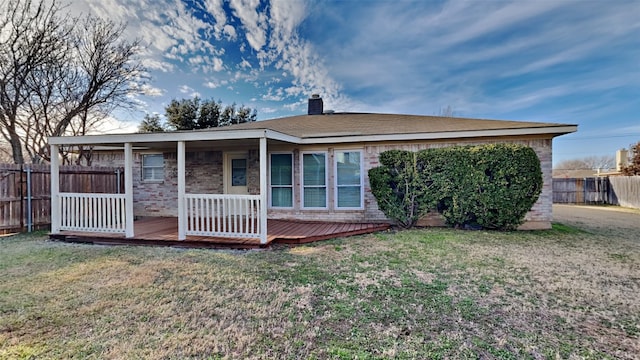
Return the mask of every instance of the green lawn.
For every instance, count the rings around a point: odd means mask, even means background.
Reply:
[[[482,358],[486,359],[633,358],[640,354],[640,244],[637,234],[612,238],[603,233],[590,233],[556,223],[553,230],[538,232],[494,232],[435,229],[383,233],[321,242],[307,246],[274,248],[262,251],[222,251],[140,247],[109,247],[49,242],[43,233],[0,238],[0,359],[120,358],[211,359],[225,358],[290,359]]]

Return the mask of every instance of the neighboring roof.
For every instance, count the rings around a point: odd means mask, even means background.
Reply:
[[[597,175],[596,171],[590,169],[568,170],[560,170],[554,169],[552,172],[552,178],[586,178],[598,176]]]
[[[103,135],[92,135],[76,137],[51,137],[49,143],[66,145],[93,144],[108,145],[128,142],[137,143],[157,143],[161,142],[223,140],[259,138],[264,137],[270,139],[299,144],[308,144],[386,141],[401,141],[464,138],[533,135],[545,135],[556,136],[577,131],[577,125],[549,123],[430,116],[387,114],[363,113],[333,113],[331,114],[294,116],[234,125],[224,127],[191,131]]]

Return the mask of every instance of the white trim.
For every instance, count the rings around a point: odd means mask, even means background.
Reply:
[[[61,222],[61,211],[59,178],[60,172],[59,148],[58,145],[50,145],[50,169],[51,191],[51,199],[50,203],[51,207],[51,234],[57,234],[60,232]]]
[[[266,228],[262,227],[266,222],[266,217],[261,217],[263,214],[260,195],[235,195],[213,194],[184,194],[185,212],[185,221],[186,235],[260,239],[262,243],[266,243]]]
[[[230,192],[231,184],[229,183],[229,179],[232,174],[232,164],[230,160],[233,160],[232,157],[241,157],[246,160],[246,183],[244,187],[247,189],[246,194],[240,194],[243,195],[249,195],[248,191],[249,181],[248,177],[249,173],[249,151],[223,151],[223,190],[224,194],[233,194]]]
[[[460,131],[425,133],[389,134],[377,135],[355,135],[339,136],[317,137],[310,137],[302,138],[299,144],[331,144],[361,142],[405,141],[424,140],[433,140],[463,138],[474,138],[497,137],[527,135],[557,135],[569,133],[577,131],[577,126],[561,126],[557,127],[528,128],[520,129],[504,129],[492,130]]]
[[[214,130],[169,132],[161,133],[94,135],[50,137],[49,141],[50,145],[86,145],[99,144],[103,145],[116,144],[122,144],[126,142],[137,143],[171,142],[182,141],[200,141],[250,139],[266,138],[295,144],[317,144],[363,142],[400,141],[449,139],[458,138],[472,138],[535,135],[560,135],[577,131],[577,125],[562,125],[558,126],[551,126],[508,129],[457,131],[426,133],[416,133],[369,135],[324,136],[320,137],[299,137],[269,129],[255,129],[229,130],[218,128]]]
[[[333,187],[334,197],[334,201],[333,208],[336,210],[364,210],[364,149],[360,148],[358,149],[335,149],[333,158],[334,158],[333,164],[334,178]],[[337,169],[338,161],[337,157],[338,153],[353,153],[355,152],[359,153],[360,161],[359,160],[360,168],[360,207],[339,207],[338,192],[339,185],[338,182],[338,171]],[[344,185],[341,187],[355,187],[355,185]]]
[[[133,198],[133,157],[132,144],[129,142],[124,144],[124,164],[125,192],[125,235],[128,239],[134,237],[134,221]]]
[[[140,154],[140,171],[141,169],[140,179],[142,183],[160,183],[164,182],[165,176],[165,164],[164,153],[160,152],[145,152]],[[156,179],[154,178],[150,179],[145,179],[145,156],[158,156],[162,157],[162,179]],[[157,168],[159,167],[153,166],[149,166],[146,168]]]
[[[281,141],[290,143],[299,144],[301,140],[301,138],[296,136],[291,135],[268,129],[265,129],[265,135],[267,139],[269,139]]]
[[[126,142],[137,143],[155,143],[160,142],[171,143],[179,141],[202,141],[225,140],[254,139],[258,139],[267,137],[276,140],[298,143],[300,139],[294,136],[267,129],[255,129],[229,130],[222,128],[217,128],[213,130],[187,131],[178,131],[154,133],[138,133],[99,135],[72,136],[50,137],[48,143],[58,145],[86,145],[99,144],[103,145],[116,144],[122,144]]]
[[[267,209],[267,194],[268,190],[267,181],[267,137],[260,138],[259,151],[260,175],[260,203],[259,207],[260,217],[260,244],[267,244],[267,218],[268,214]]]
[[[328,202],[329,194],[329,183],[328,179],[329,167],[328,165],[329,157],[328,151],[301,151],[299,164],[300,170],[299,172],[300,176],[300,193],[301,201],[300,205],[301,209],[306,210],[328,210],[329,206]],[[304,154],[323,154],[325,158],[325,207],[304,207],[304,191],[305,187],[304,180]],[[316,187],[321,188],[321,186],[313,185],[309,187]]]
[[[294,154],[292,151],[276,151],[268,153],[268,204],[269,208],[278,209],[293,209],[295,202],[295,190],[294,192],[295,184],[295,174],[294,167],[295,163]],[[272,200],[272,193],[273,185],[271,181],[272,176],[271,175],[272,166],[271,161],[271,155],[275,155],[281,154],[290,155],[291,157],[291,181],[292,203],[290,207],[278,206],[273,207]],[[283,185],[278,187],[284,187]]]
[[[178,172],[177,177],[178,205],[178,240],[186,240],[187,222],[187,216],[185,206],[186,181],[185,148],[185,142],[180,140],[177,144],[177,168]]]

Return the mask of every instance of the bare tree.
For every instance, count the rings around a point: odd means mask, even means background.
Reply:
[[[452,117],[454,116],[454,112],[453,109],[449,104],[446,108],[442,108],[441,107],[439,116],[444,117]]]
[[[8,2],[0,22],[0,34],[7,33],[6,37],[0,37],[0,122],[2,134],[12,146],[14,163],[24,163],[23,147],[34,162],[50,160],[48,136],[83,135],[96,128],[115,107],[128,107],[134,104],[131,95],[139,92],[140,86],[143,81],[144,70],[136,58],[139,47],[137,41],[129,42],[123,39],[124,26],[92,17],[82,20],[63,15],[54,0],[50,5],[44,0],[35,5],[29,0]]]
[[[8,1],[0,9],[0,33],[0,131],[5,140],[10,144],[13,159],[15,163],[24,163],[23,144],[19,131],[19,121],[24,112],[25,104],[30,95],[28,80],[35,69],[55,60],[64,44],[62,40],[69,33],[56,14],[59,8],[54,4],[47,8],[43,2],[35,6],[29,1],[22,2]]]
[[[558,163],[554,168],[556,170],[596,170],[600,169],[604,170],[609,169],[615,169],[615,157],[612,155],[603,155],[601,156],[590,156],[581,158],[566,160]]]
[[[12,155],[10,146],[9,145],[5,140],[0,138],[0,163],[11,163],[13,159],[12,160]]]

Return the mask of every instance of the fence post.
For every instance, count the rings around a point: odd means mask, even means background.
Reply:
[[[119,168],[115,170],[116,176],[116,184],[117,190],[116,188],[116,193],[119,194],[121,193],[121,185],[120,170]]]
[[[32,232],[33,226],[32,203],[32,176],[31,178],[32,173],[32,169],[28,166],[24,171],[26,172],[27,178],[27,226],[28,232]]]
[[[17,189],[17,195],[19,196],[20,200],[19,206],[20,210],[19,222],[20,232],[24,231],[25,219],[24,200],[24,193],[23,166],[21,163],[18,170],[19,178]],[[15,178],[13,183],[15,187]]]

